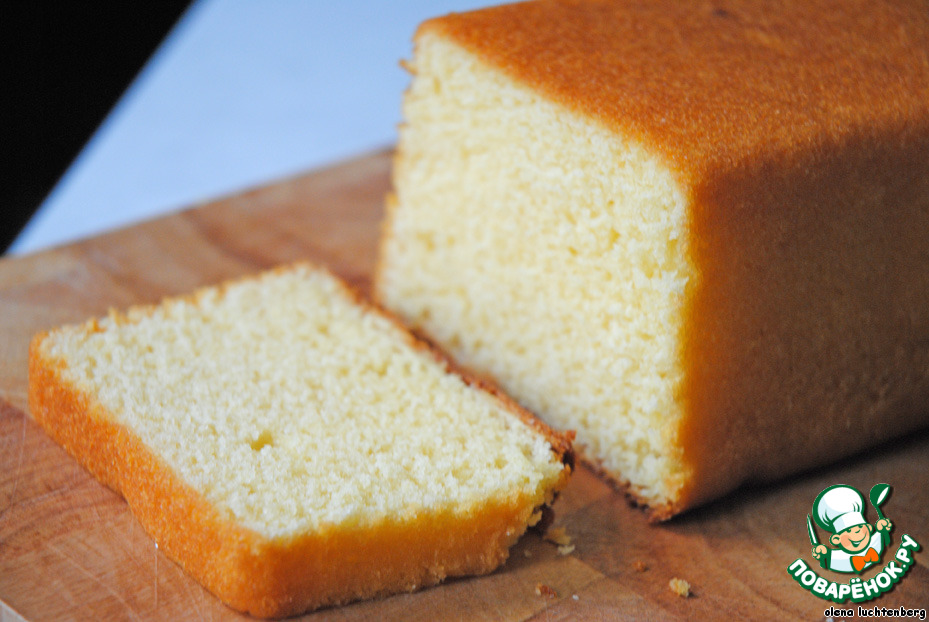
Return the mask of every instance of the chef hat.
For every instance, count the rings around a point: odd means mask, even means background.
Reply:
[[[817,497],[813,506],[813,513],[819,526],[833,533],[838,533],[850,527],[867,523],[864,517],[864,497],[859,491],[852,487],[844,485],[836,485],[823,490]]]

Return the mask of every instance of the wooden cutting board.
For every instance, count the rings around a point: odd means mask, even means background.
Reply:
[[[58,448],[26,414],[27,346],[33,332],[107,312],[108,308],[148,302],[285,262],[307,258],[323,262],[365,291],[370,286],[383,199],[389,185],[389,153],[379,153],[75,244],[29,256],[0,260],[0,620],[96,619],[232,619],[244,617],[225,607],[159,552],[117,495],[99,484]],[[786,571],[798,556],[813,565],[805,521],[816,495],[827,486],[845,482],[866,493],[874,483],[889,482],[895,490],[883,510],[894,523],[893,551],[904,533],[929,547],[929,433],[923,431],[846,461],[779,484],[749,488],[662,525],[649,525],[643,513],[584,468],[580,468],[556,505],[556,526],[564,527],[576,548],[565,556],[552,544],[531,533],[518,542],[505,566],[489,576],[451,581],[433,589],[319,612],[306,617],[321,620],[401,619],[420,620],[707,619],[818,619],[831,604],[808,593]],[[866,606],[925,608],[929,605],[929,550],[916,553],[917,563],[894,589]],[[694,595],[683,599],[668,588],[672,577],[689,581]],[[849,577],[820,570],[826,579],[846,582]],[[536,594],[540,584],[554,589],[555,597]]]

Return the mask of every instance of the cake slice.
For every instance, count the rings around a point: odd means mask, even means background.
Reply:
[[[784,1],[531,1],[427,21],[416,33],[411,86],[407,94],[376,286],[379,301],[443,346],[464,366],[493,377],[507,392],[556,427],[576,429],[579,454],[630,492],[659,520],[723,494],[748,481],[769,481],[849,454],[929,423],[929,14],[923,1]]]
[[[554,432],[503,395],[453,371],[443,355],[414,338],[393,319],[363,301],[327,271],[300,264],[149,306],[37,335],[30,349],[29,403],[34,417],[50,435],[99,479],[124,496],[134,514],[164,552],[231,607],[262,617],[287,616],[315,608],[437,584],[447,577],[491,572],[507,558],[508,548],[535,522],[569,477],[572,460],[569,437]]]

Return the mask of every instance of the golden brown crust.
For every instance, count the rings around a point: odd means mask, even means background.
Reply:
[[[230,607],[261,617],[283,617],[326,606],[417,589],[438,583],[447,577],[488,573],[506,561],[510,546],[521,536],[537,509],[528,498],[512,498],[487,504],[463,519],[450,513],[390,518],[375,526],[326,530],[290,540],[271,540],[239,525],[208,502],[155,455],[132,431],[115,423],[94,398],[62,378],[63,362],[43,354],[42,343],[49,333],[39,333],[30,344],[28,400],[34,418],[52,438],[102,482],[123,496],[139,521],[163,551]],[[559,458],[567,465],[549,495],[548,504],[567,482],[573,462],[569,439],[538,422],[533,428],[546,435]],[[355,291],[339,280],[356,301],[381,314]],[[507,408],[525,421],[535,419],[507,401]],[[414,340],[416,347],[425,348],[444,361],[435,348]],[[132,313],[149,313],[155,306],[135,307]],[[111,314],[119,322],[127,316]],[[201,291],[184,298],[195,300]]]
[[[923,0],[852,0],[839,5],[823,0],[789,2],[720,0],[709,2],[681,2],[674,0],[540,0],[451,15],[424,23],[417,36],[433,31],[456,42],[491,65],[563,105],[649,147],[663,156],[682,177],[693,179],[765,152],[778,153],[795,145],[828,142],[849,128],[899,126],[924,117],[929,106],[929,64],[924,47],[929,33],[929,8]]]

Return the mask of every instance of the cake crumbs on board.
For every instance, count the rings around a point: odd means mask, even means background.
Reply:
[[[560,546],[567,546],[571,544],[571,537],[566,532],[564,527],[550,528],[543,536],[545,540]]]
[[[538,583],[536,586],[535,591],[536,594],[550,599],[553,599],[557,597],[557,593],[552,587],[542,583]]]
[[[685,580],[674,577],[669,582],[669,586],[670,590],[682,598],[688,598],[691,594],[691,585]]]
[[[558,527],[547,530],[543,536],[544,540],[551,542],[557,545],[558,553],[563,556],[572,553],[575,549],[575,545],[571,544],[571,538],[567,533],[564,527]]]

